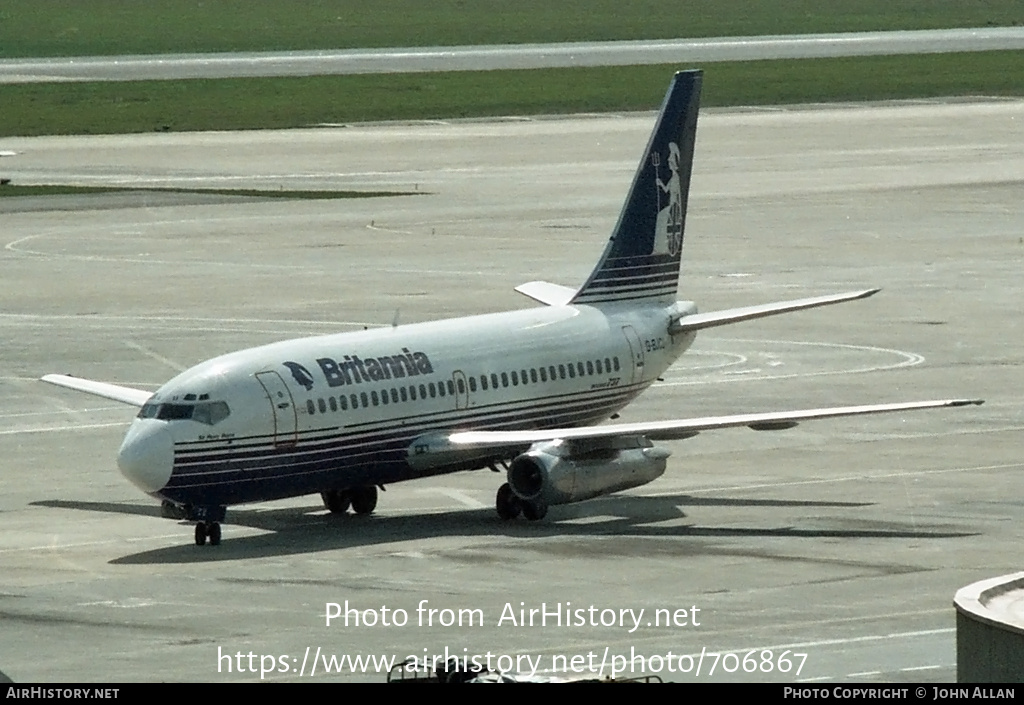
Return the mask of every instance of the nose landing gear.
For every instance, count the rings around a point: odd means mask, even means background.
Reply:
[[[195,528],[195,545],[204,546],[209,541],[210,546],[218,546],[221,541],[221,525],[226,513],[226,507],[222,506],[206,507],[198,507],[186,505],[183,509],[184,519],[197,522]]]
[[[197,522],[195,529],[195,542],[197,546],[203,546],[208,538],[211,546],[219,545],[221,540],[221,528],[219,523],[215,522]]]

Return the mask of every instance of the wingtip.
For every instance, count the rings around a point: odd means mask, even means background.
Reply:
[[[954,407],[959,407],[963,406],[974,405],[979,406],[984,404],[984,399],[960,399],[958,400],[954,400],[948,405]]]

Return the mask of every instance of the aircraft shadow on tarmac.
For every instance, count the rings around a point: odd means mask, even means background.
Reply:
[[[87,511],[159,517],[161,517],[160,506],[153,504],[130,504],[110,502],[94,502],[59,500],[44,500],[30,503],[30,506],[37,506],[62,509],[74,509]]]
[[[817,518],[818,522],[833,525],[814,528],[787,526],[717,527],[675,523],[658,527],[655,523],[684,521],[687,516],[681,507],[694,506],[857,508],[871,503],[831,501],[763,500],[740,498],[706,498],[682,494],[653,497],[615,496],[578,504],[552,507],[546,520],[501,522],[491,509],[464,509],[435,513],[363,516],[326,514],[321,505],[272,509],[231,508],[225,527],[225,541],[219,546],[196,547],[191,541],[191,532],[186,522],[175,522],[182,532],[180,545],[153,549],[111,560],[112,564],[163,564],[213,562],[285,555],[296,555],[422,539],[453,537],[570,538],[614,536],[644,539],[717,538],[741,537],[792,538],[946,539],[973,536],[977,532],[951,531],[949,526],[912,523],[859,521],[860,527],[849,527],[850,518]],[[54,508],[160,517],[159,505],[47,500],[32,504]],[[232,536],[231,526],[255,528],[267,532],[258,535]]]

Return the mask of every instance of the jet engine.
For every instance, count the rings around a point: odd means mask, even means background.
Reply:
[[[545,506],[572,503],[643,485],[655,480],[664,473],[670,452],[652,445],[649,440],[641,438],[619,439],[615,447],[588,447],[560,440],[538,445],[513,459],[508,470],[507,477],[512,493],[526,505]]]

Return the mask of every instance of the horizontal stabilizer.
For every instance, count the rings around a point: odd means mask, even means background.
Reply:
[[[692,436],[701,431],[743,426],[748,426],[756,430],[776,430],[795,426],[799,421],[946,407],[955,407],[983,404],[982,400],[955,399],[948,400],[896,403],[778,412],[760,413],[611,425],[577,428],[521,431],[471,431],[451,434],[447,439],[454,444],[469,446],[502,446],[523,445],[556,440],[602,439],[635,436],[643,436],[653,440],[676,440]]]
[[[783,302],[750,306],[707,313],[687,315],[672,321],[669,326],[669,331],[672,335],[775,315],[871,297],[881,289],[875,289],[801,299]]]
[[[41,381],[94,395],[123,403],[140,407],[152,396],[152,392],[112,384],[84,379],[66,375],[50,374],[42,377]]]
[[[532,299],[550,306],[562,306],[568,303],[576,293],[576,289],[544,281],[531,281],[515,287],[516,291]]]

